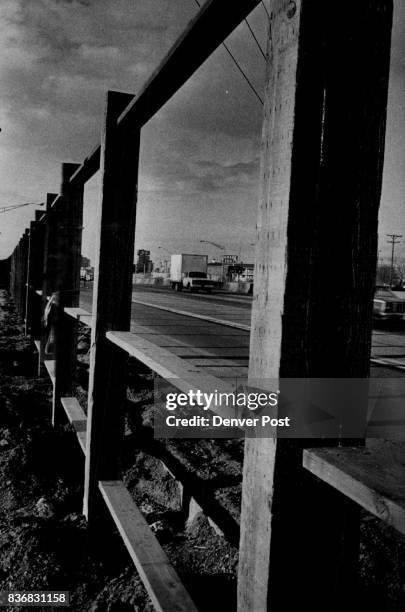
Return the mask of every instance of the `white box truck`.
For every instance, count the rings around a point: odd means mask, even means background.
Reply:
[[[219,286],[218,282],[207,278],[207,274],[208,256],[197,254],[171,254],[171,274],[170,279],[172,288],[177,291],[181,291],[185,289],[191,292],[197,292],[201,289],[209,293],[213,290],[212,289]]]

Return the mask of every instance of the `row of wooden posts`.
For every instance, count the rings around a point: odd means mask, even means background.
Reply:
[[[381,193],[392,18],[392,0],[359,0],[337,4],[316,0],[271,0],[257,231],[256,264],[249,373],[255,380],[283,377],[368,377],[371,339],[371,309],[377,253],[378,212]],[[220,0],[208,0],[138,96],[109,91],[101,143],[81,165],[63,164],[60,195],[48,194],[45,213],[38,213],[11,256],[11,289],[29,332],[40,341],[40,357],[45,359],[48,329],[38,324],[52,295],[55,302],[54,336],[55,376],[52,421],[58,421],[61,397],[72,395],[76,354],[77,322],[63,315],[63,308],[79,306],[80,262],[84,183],[101,168],[101,192],[97,220],[87,430],[84,512],[91,522],[98,481],[120,478],[119,455],[122,432],[122,406],[126,396],[126,355],[106,339],[107,330],[129,331],[130,325],[139,150],[141,128],[185,82],[243,18],[258,4],[258,0],[234,0],[225,15]],[[318,481],[302,467],[303,448],[323,441],[246,440],[244,462],[238,595],[238,611],[294,610],[297,593],[312,610],[343,609],[357,560],[359,539],[359,509],[348,497]],[[43,291],[39,311],[33,294]]]

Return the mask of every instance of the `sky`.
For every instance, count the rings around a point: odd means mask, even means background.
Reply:
[[[100,140],[106,90],[110,89],[136,93],[198,10],[194,0],[0,0],[0,208],[28,202],[44,202],[47,192],[59,192],[62,162],[81,162]],[[135,249],[150,249],[156,264],[174,252],[200,252],[217,258],[226,252],[252,261],[258,191],[259,156],[262,106],[232,63],[224,48],[220,47],[186,84],[142,130],[138,204]],[[380,257],[388,261],[390,250],[385,233],[403,234],[397,249],[398,260],[405,259],[405,219],[403,202],[405,193],[405,2],[395,0],[395,8],[383,190],[380,218]],[[263,92],[265,62],[246,25],[242,23],[226,41],[259,93]],[[0,214],[0,258],[7,257],[34,215],[34,205]],[[99,195],[99,176],[98,172],[85,186],[83,253],[92,259],[94,246],[94,217]],[[260,4],[247,19],[262,47],[266,46],[266,13]],[[217,242],[221,249],[201,241]]]

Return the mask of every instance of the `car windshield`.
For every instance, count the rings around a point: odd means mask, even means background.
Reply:
[[[190,272],[189,275],[189,277],[196,278],[206,278],[206,273],[202,272]]]

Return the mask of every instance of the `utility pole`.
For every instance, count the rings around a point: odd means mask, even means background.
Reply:
[[[387,241],[388,243],[392,245],[391,259],[390,276],[390,288],[392,285],[393,281],[394,259],[395,245],[399,243],[401,241],[398,239],[402,238],[402,235],[391,234],[387,234],[387,235],[391,240]]]

